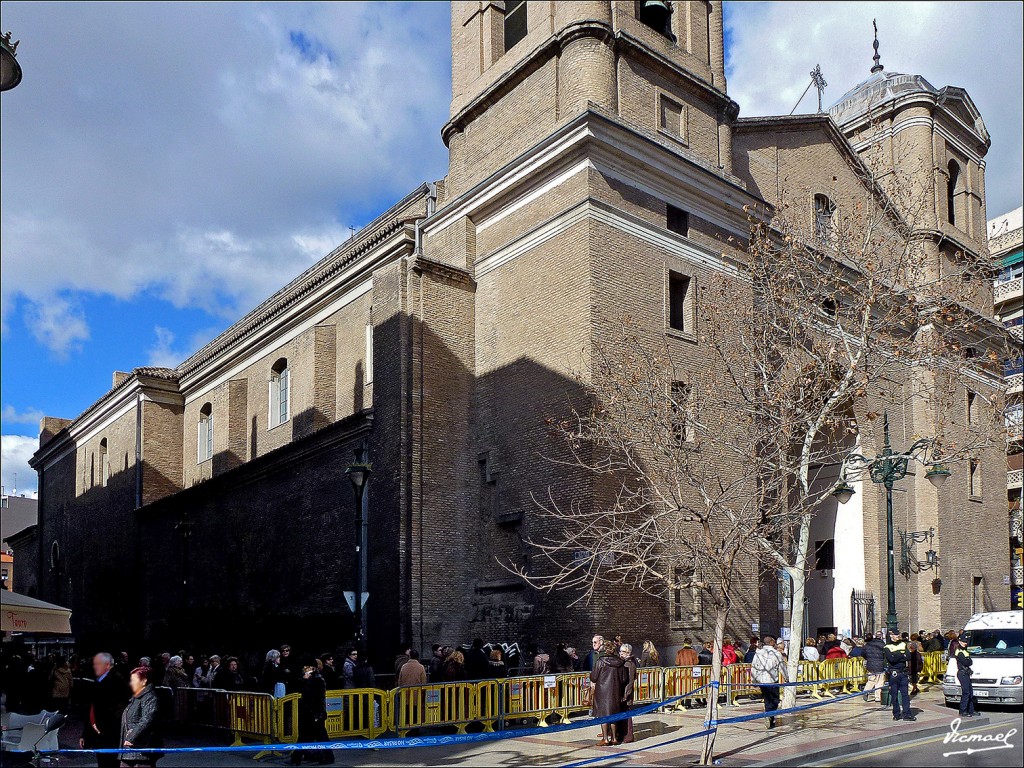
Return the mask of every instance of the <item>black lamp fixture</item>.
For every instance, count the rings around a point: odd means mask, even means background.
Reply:
[[[7,91],[17,86],[22,81],[22,69],[16,58],[16,51],[20,41],[12,41],[10,31],[0,36],[0,91]]]

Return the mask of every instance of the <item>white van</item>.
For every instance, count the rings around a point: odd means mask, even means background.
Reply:
[[[1024,704],[1024,686],[1021,681],[1024,676],[1024,612],[1019,610],[976,614],[970,618],[960,638],[966,638],[972,659],[972,682],[975,696],[979,703]],[[943,682],[943,694],[947,705],[957,704],[961,697],[961,689],[956,676],[957,670],[956,660],[949,658]]]

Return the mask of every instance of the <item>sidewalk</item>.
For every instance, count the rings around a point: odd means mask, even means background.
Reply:
[[[656,713],[635,719],[635,744],[616,747],[597,747],[597,727],[481,743],[404,749],[335,751],[336,764],[358,766],[391,765],[416,766],[557,766],[603,756],[610,756],[594,766],[651,765],[684,765],[698,761],[704,738],[674,743],[666,743],[702,729],[703,709],[677,713]],[[946,729],[957,713],[943,706],[940,686],[934,686],[913,699],[913,710],[918,722],[892,721],[890,711],[856,698],[781,717],[775,730],[767,731],[764,719],[720,726],[716,742],[716,756],[722,765],[741,766],[784,763],[824,749],[849,747],[851,751],[869,740],[885,737],[912,737],[937,728]],[[158,764],[163,768],[178,766],[251,767],[257,764],[250,753],[173,754],[165,756]],[[721,708],[722,719],[761,711],[760,701],[749,701],[738,707]],[[67,755],[60,760],[66,768],[95,765],[94,757]],[[281,753],[259,761],[265,765],[284,765],[288,758]],[[77,736],[69,727],[60,739],[70,747]],[[185,743],[169,739],[166,747],[200,745],[194,741]]]

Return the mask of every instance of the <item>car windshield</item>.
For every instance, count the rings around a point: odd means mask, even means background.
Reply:
[[[971,629],[965,632],[969,651],[972,655],[983,656],[1024,656],[1024,630],[1018,629],[986,629]]]

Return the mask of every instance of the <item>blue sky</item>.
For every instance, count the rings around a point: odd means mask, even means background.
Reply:
[[[25,73],[21,86],[0,96],[0,254],[2,477],[5,489],[33,492],[36,479],[27,468],[41,413],[72,418],[108,389],[113,370],[178,363],[238,316],[321,256],[420,182],[444,177],[447,156],[439,137],[450,95],[448,3],[76,3],[4,3],[1,26],[22,41],[18,56]],[[994,138],[987,171],[990,216],[1021,205],[1021,3],[874,3],[726,3],[728,86],[743,115],[788,113],[807,84],[809,71],[820,62],[833,100],[866,76],[871,63],[871,18],[879,18],[882,63],[891,71],[923,73],[934,85],[963,85],[975,99]],[[799,111],[813,110],[810,94]]]

